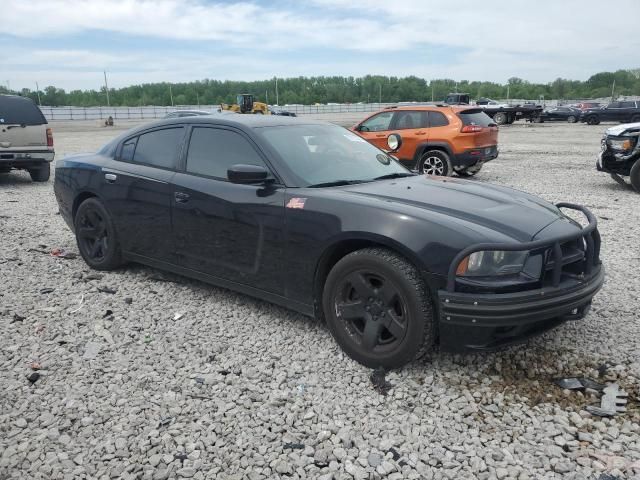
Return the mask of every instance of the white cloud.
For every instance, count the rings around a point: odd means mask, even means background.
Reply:
[[[11,57],[0,55],[3,73],[15,86],[38,71],[54,83],[66,87],[88,87],[87,81],[104,68],[118,70],[111,75],[127,84],[143,81],[189,80],[207,77],[238,79],[268,78],[272,76],[336,74],[353,75],[376,73],[400,76],[415,75],[431,78],[445,77],[501,81],[515,75],[533,81],[550,81],[559,76],[584,79],[597,71],[635,67],[639,65],[640,37],[634,36],[640,9],[638,0],[619,0],[611,7],[598,0],[532,1],[518,0],[472,1],[370,0],[365,4],[344,0],[315,0],[300,7],[290,3],[259,4],[248,1],[211,3],[203,0],[111,0],[91,1],[69,0],[2,0],[3,24],[11,26],[4,33],[19,39]],[[171,53],[163,57],[138,47],[135,42],[117,51],[107,43],[101,49],[57,48],[57,41],[68,47],[70,36],[97,30],[108,32],[116,38],[121,34],[175,41]],[[319,48],[331,53],[335,60],[323,65],[310,58],[303,62],[288,60],[292,55]],[[447,62],[432,62],[439,46],[452,47],[460,53]],[[210,58],[205,51],[211,45],[230,48],[242,54]],[[20,44],[32,39],[40,39],[51,49],[31,51]],[[411,60],[396,61],[398,55]],[[202,42],[203,51],[199,52],[197,42]]]

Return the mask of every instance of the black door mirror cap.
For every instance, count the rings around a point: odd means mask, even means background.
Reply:
[[[230,182],[240,184],[256,184],[268,182],[269,171],[265,167],[257,165],[239,164],[234,164],[227,171],[227,177]]]

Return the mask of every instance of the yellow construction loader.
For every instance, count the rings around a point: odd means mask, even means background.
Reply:
[[[225,104],[221,104],[221,109],[244,114],[271,114],[266,103],[254,101],[254,96],[251,94],[239,94],[237,97],[237,103],[231,105]]]

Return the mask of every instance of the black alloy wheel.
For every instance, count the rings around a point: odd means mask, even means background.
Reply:
[[[74,221],[77,242],[80,253],[87,264],[94,269],[103,270],[111,270],[121,265],[121,258],[120,249],[114,228],[108,213],[100,201],[95,198],[88,198],[78,208]]]
[[[357,361],[369,367],[397,368],[403,365],[424,353],[433,342],[433,330],[430,301],[427,288],[417,269],[400,256],[386,249],[370,248],[353,252],[339,261],[328,276],[323,297],[323,306],[328,325],[334,337],[348,355]]]
[[[576,123],[577,119],[576,116],[571,115],[567,117],[568,124],[569,123]]]
[[[587,118],[587,124],[590,125],[598,125],[600,122],[597,116],[593,115]]]

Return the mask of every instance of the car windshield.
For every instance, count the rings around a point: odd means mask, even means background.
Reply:
[[[332,125],[296,125],[265,127],[256,129],[280,156],[286,165],[298,180],[298,184],[304,187],[341,185],[374,181],[382,178],[396,178],[413,174],[388,155],[355,134],[341,127]]]

